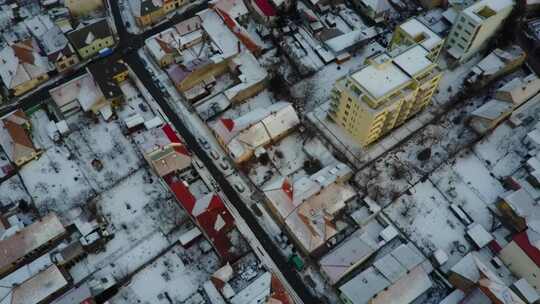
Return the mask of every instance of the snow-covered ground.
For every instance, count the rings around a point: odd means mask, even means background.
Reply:
[[[32,161],[27,164],[20,170],[20,174],[25,185],[32,197],[38,209],[44,214],[50,211],[55,211],[60,214],[76,206],[85,204],[90,199],[97,194],[72,156],[66,145],[61,144],[52,147],[47,150],[41,155],[39,159]]]
[[[29,195],[26,191],[19,176],[18,175],[14,175],[0,184],[0,206],[7,206],[11,204],[15,204],[21,201],[21,200],[31,204],[31,199]]]
[[[122,178],[138,169],[142,163],[141,156],[137,154],[133,143],[128,138],[123,135],[119,122],[116,121],[108,122],[101,121],[97,124],[79,119],[77,122],[77,128],[64,140],[75,157],[77,163],[93,188],[98,191],[107,189],[116,183]],[[99,160],[104,168],[100,169],[95,168],[91,163],[95,160]]]
[[[384,211],[397,226],[428,256],[438,249],[442,249],[449,255],[449,261],[445,266],[449,267],[459,261],[467,252],[471,250],[471,247],[464,237],[465,233],[465,227],[451,211],[449,208],[449,203],[431,181],[427,180],[419,183],[409,190],[410,194],[405,194],[400,197],[391,205],[384,210]]]
[[[192,299],[205,299],[200,290],[203,284],[209,279],[210,275],[219,268],[219,261],[216,255],[212,252],[205,254],[201,252],[198,246],[194,245],[187,250],[179,246],[175,246],[167,252],[134,276],[128,285],[120,289],[120,292],[110,300],[111,304],[152,303],[181,303],[204,303],[206,302],[189,301]]]
[[[173,227],[189,220],[185,213],[172,198],[168,190],[158,181],[156,176],[146,169],[141,169],[126,178],[109,190],[101,194],[95,201],[98,213],[104,216],[114,234],[114,238],[107,242],[104,251],[90,255],[84,260],[76,265],[70,272],[76,280],[82,279],[94,272],[98,271],[120,275],[130,273],[146,262],[159,254],[172,244],[167,235]]]

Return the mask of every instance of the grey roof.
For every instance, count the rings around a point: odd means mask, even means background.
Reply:
[[[94,22],[76,29],[68,33],[68,38],[72,44],[76,49],[80,49],[88,45],[87,43],[87,39],[90,34],[93,35],[94,39],[103,39],[113,35],[110,29],[106,19],[101,19]]]
[[[367,304],[372,297],[392,284],[391,282],[381,275],[378,272],[374,267],[369,267],[363,272],[352,279],[340,287],[339,289],[342,293],[346,294],[348,298],[355,299],[354,304]]]

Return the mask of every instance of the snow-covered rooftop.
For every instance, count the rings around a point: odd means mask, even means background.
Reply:
[[[175,28],[170,28],[166,30],[148,38],[145,42],[146,47],[150,53],[155,59],[159,61],[165,56],[174,52],[178,52],[179,44],[179,36]]]
[[[407,304],[413,301],[425,292],[433,285],[428,275],[428,269],[424,268],[423,263],[425,260],[415,249],[411,248],[412,244],[402,244],[390,253],[379,259],[370,267],[341,286],[339,289],[349,300],[356,304],[385,304],[392,303]]]
[[[465,14],[474,20],[480,22],[487,18],[478,13],[487,7],[495,13],[497,13],[505,9],[514,5],[514,2],[511,0],[481,0],[468,7],[461,12]]]
[[[408,83],[411,79],[408,75],[397,66],[389,62],[378,65],[370,64],[350,76],[372,96],[377,99],[382,97]],[[392,60],[389,57],[388,60]]]
[[[335,215],[345,207],[345,203],[356,195],[354,189],[344,182],[350,177],[351,171],[345,164],[340,163],[328,166],[311,176],[301,178],[293,183],[287,178],[279,178],[267,185],[263,190],[272,208],[288,227],[305,251],[310,252],[318,248],[338,232],[332,221]]]
[[[226,90],[224,93],[229,100],[233,100],[239,93],[261,82],[267,78],[268,74],[265,69],[261,66],[255,57],[250,52],[244,51],[233,59],[233,62],[237,67],[240,72],[239,78],[241,82],[238,84]]]
[[[26,227],[17,233],[6,239],[0,241],[0,251],[2,254],[2,259],[0,259],[0,274],[12,267],[12,264],[17,263],[28,254],[49,243],[63,236],[66,231],[63,225],[55,214],[52,213]]]
[[[427,58],[428,52],[425,48],[420,45],[417,45],[404,52],[394,58],[393,62],[406,72],[409,76],[413,77],[424,70],[433,65],[433,62]]]
[[[379,246],[375,241],[368,233],[360,231],[355,232],[355,233],[336,248],[321,258],[319,262],[321,270],[325,276],[329,279],[331,284],[335,284],[336,283],[359,264],[376,252]]]
[[[418,43],[428,50],[430,50],[437,46],[442,42],[442,38],[440,37],[434,32],[416,18],[412,18],[398,26],[405,32],[416,40],[418,41]]]
[[[56,265],[52,265],[45,270],[37,274],[13,289],[11,300],[11,304],[35,304],[42,303],[49,297],[67,287],[69,283],[67,279],[62,272]]]
[[[77,102],[82,107],[84,111],[88,111],[95,105],[104,99],[103,94],[97,85],[90,73],[86,73],[60,86],[54,88],[49,91],[52,98],[59,108],[66,106],[73,102]]]
[[[212,129],[221,142],[226,145],[232,157],[237,161],[242,160],[246,155],[250,155],[254,150],[289,131],[300,123],[300,121],[291,103],[283,102],[277,102],[265,108],[258,108],[242,116],[235,119],[225,118],[221,118],[211,125]]]
[[[0,76],[6,87],[11,89],[28,81],[36,78],[50,71],[51,70],[47,58],[39,54],[40,51],[36,41],[33,39],[29,39],[3,48],[0,52]]]
[[[217,63],[223,60],[231,57],[239,53],[242,49],[242,45],[234,34],[229,29],[225,24],[222,18],[212,9],[208,9],[198,13],[198,15],[202,20],[202,26],[209,37],[217,46],[220,50],[220,54],[214,55],[210,59]]]

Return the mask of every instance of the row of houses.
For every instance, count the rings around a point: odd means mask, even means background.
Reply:
[[[86,60],[96,55],[102,50],[113,46],[115,42],[113,34],[106,19],[95,20],[87,24],[82,24],[77,28],[66,33],[46,15],[40,15],[24,21],[32,35],[32,37],[14,43],[3,48],[0,52],[0,74],[3,85],[15,96],[20,96],[48,80],[52,71],[63,72],[75,66],[82,60]]]

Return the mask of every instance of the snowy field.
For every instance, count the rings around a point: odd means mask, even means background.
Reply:
[[[26,201],[27,203],[31,203],[31,199],[25,189],[19,176],[15,175],[4,181],[0,185],[0,206],[6,206],[17,203],[21,201]]]
[[[157,259],[134,276],[130,283],[125,287],[121,288],[120,292],[110,300],[110,304],[153,303],[159,304],[171,303],[167,298],[173,301],[173,303],[206,303],[195,301],[198,299],[203,299],[203,295],[199,293],[200,288],[219,267],[219,261],[216,255],[212,252],[205,254],[201,252],[198,246],[194,245],[187,250],[179,246],[175,246],[165,254]]]
[[[449,255],[449,260],[444,267],[450,267],[461,259],[471,248],[470,244],[464,239],[465,230],[464,226],[449,209],[449,202],[444,198],[439,190],[429,180],[424,182],[419,183],[409,190],[410,194],[404,194],[393,204],[383,210],[399,228],[428,256],[438,249],[442,249]]]
[[[74,207],[83,205],[89,200],[94,197],[96,193],[71,155],[68,148],[64,145],[58,145],[48,149],[41,155],[39,159],[32,161],[27,164],[19,171],[23,181],[32,197],[37,208],[44,214],[50,211],[55,211],[60,214]]]
[[[93,188],[97,191],[101,191],[109,188],[123,178],[138,169],[142,163],[141,156],[138,155],[132,142],[122,134],[119,123],[115,121],[111,122],[107,122],[101,121],[96,124],[86,122],[78,121],[78,129],[71,133],[66,140],[67,145],[75,156],[77,162]],[[92,166],[92,160],[99,160],[104,168],[98,170]]]
[[[173,200],[169,192],[157,179],[154,175],[144,168],[130,175],[112,188],[98,197],[95,202],[99,214],[104,216],[114,234],[114,238],[107,243],[103,252],[90,255],[85,260],[78,264],[70,271],[75,279],[82,279],[94,271],[103,269],[107,272],[123,274],[131,272],[167,248],[171,243],[167,238],[167,234],[171,231],[173,226],[179,225],[189,220],[185,213]]]

